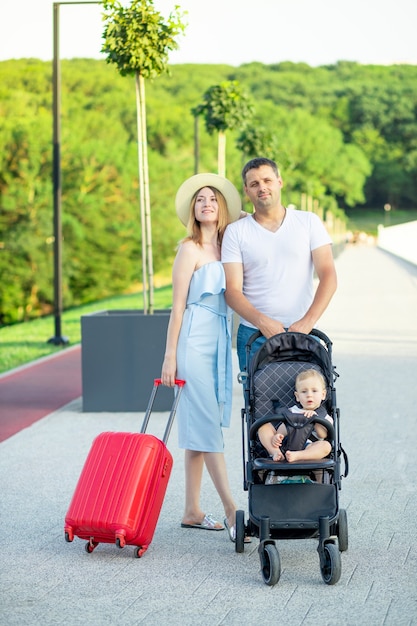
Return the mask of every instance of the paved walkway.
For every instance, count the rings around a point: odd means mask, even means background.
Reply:
[[[347,248],[338,259],[339,290],[320,325],[334,341],[334,361],[340,374],[336,392],[342,420],[342,442],[350,457],[350,476],[342,482],[341,506],[347,509],[349,525],[349,550],[342,554],[342,579],[332,588],[322,583],[315,540],[278,542],[283,571],[276,587],[265,586],[260,575],[256,540],[241,554],[236,554],[225,532],[214,533],[180,529],[183,500],[182,452],[177,448],[175,426],[169,444],[174,457],[174,467],[153,543],[142,559],[133,558],[134,549],[102,544],[89,556],[78,538],[71,545],[64,542],[63,521],[72,493],[94,436],[105,430],[138,430],[143,414],[82,413],[80,398],[0,443],[1,576],[0,623],[8,626],[97,625],[175,624],[187,626],[259,624],[326,625],[417,626],[417,497],[415,461],[417,342],[417,269],[377,249],[360,245]],[[236,383],[234,393],[234,415],[232,427],[225,432],[226,451],[231,483],[239,508],[247,509],[247,495],[242,488],[242,469],[240,409],[242,405],[241,387]],[[221,518],[222,507],[209,479],[205,475],[202,501],[205,509]],[[150,430],[162,435],[167,413],[154,413]]]

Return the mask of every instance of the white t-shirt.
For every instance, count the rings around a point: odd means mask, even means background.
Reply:
[[[311,304],[313,297],[313,273],[314,269],[311,252],[318,247],[332,243],[331,239],[319,217],[313,213],[287,208],[283,225],[274,233],[260,226],[252,216],[245,217],[229,225],[226,229],[222,243],[222,263],[243,263],[243,293],[252,305],[267,316],[281,321],[285,328],[304,316]],[[248,321],[241,319],[241,323],[253,327]]]

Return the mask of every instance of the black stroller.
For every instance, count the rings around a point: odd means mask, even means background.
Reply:
[[[274,540],[318,538],[318,549],[322,579],[331,586],[339,581],[341,573],[341,553],[348,549],[348,528],[346,511],[339,508],[339,493],[342,477],[348,475],[348,460],[340,442],[339,429],[340,413],[337,407],[334,383],[338,375],[332,364],[332,342],[323,332],[314,329],[310,335],[288,332],[273,336],[263,344],[250,360],[251,345],[262,334],[256,331],[250,338],[246,347],[246,372],[239,373],[239,380],[244,386],[245,405],[242,411],[242,429],[244,488],[248,493],[249,518],[246,524],[244,510],[237,511],[235,552],[243,552],[245,535],[260,537],[259,552],[263,580],[268,585],[277,584],[281,573],[280,556]],[[297,374],[304,369],[318,369],[326,379],[327,397],[323,403],[328,413],[333,419],[333,425],[319,417],[314,417],[309,420],[321,423],[327,428],[327,438],[333,449],[329,456],[318,461],[288,463],[273,461],[260,443],[257,434],[259,427],[268,422],[289,424],[286,408],[294,404],[294,385]],[[275,484],[265,484],[265,479],[272,472],[281,479]],[[291,427],[300,427],[308,419],[300,415],[299,426],[292,422]],[[344,463],[344,474],[340,473],[342,458]]]

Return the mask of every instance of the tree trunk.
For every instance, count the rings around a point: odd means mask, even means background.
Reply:
[[[224,131],[219,131],[218,138],[218,174],[224,177],[226,176],[226,135]]]
[[[199,117],[196,115],[194,118],[194,174],[198,174],[199,170]]]
[[[140,77],[137,71],[135,75],[136,99],[137,129],[138,159],[138,169],[139,191],[141,230],[142,266],[143,298],[143,308],[145,315],[148,311],[148,300],[147,296],[148,292],[147,283],[147,268],[146,243],[145,201],[144,180],[143,157],[143,140],[141,114],[142,110],[141,104]]]
[[[153,262],[152,237],[150,200],[148,159],[147,146],[146,110],[145,85],[145,79],[140,74],[139,79],[139,83],[141,110],[142,136],[143,154],[144,189],[145,205],[146,243],[147,268],[148,272],[149,306],[149,313],[153,315],[154,309],[154,285]]]

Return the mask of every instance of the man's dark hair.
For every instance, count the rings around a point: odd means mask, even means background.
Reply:
[[[273,170],[277,177],[280,175],[278,167],[276,163],[272,160],[265,157],[256,157],[247,162],[242,171],[242,178],[245,185],[246,183],[246,176],[248,172],[252,169],[258,169],[262,166],[270,166]]]

